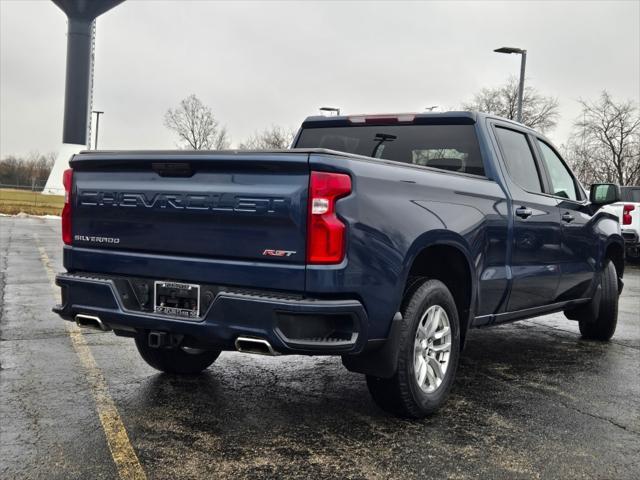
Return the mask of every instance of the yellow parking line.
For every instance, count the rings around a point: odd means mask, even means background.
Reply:
[[[108,391],[106,380],[98,367],[84,336],[79,328],[70,322],[65,322],[74,349],[86,371],[87,375],[98,413],[111,453],[121,479],[128,480],[146,480],[146,475],[133,448],[116,406]],[[59,290],[55,283],[55,274],[48,256],[44,248],[39,245],[40,258],[56,295],[59,296]]]

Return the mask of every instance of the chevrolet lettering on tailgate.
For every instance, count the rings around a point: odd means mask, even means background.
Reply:
[[[275,197],[248,197],[229,194],[190,194],[158,193],[150,195],[138,192],[98,191],[83,190],[78,193],[80,205],[85,206],[114,207],[126,207],[156,209],[199,210],[223,212],[262,213],[273,214],[286,211],[286,199]]]

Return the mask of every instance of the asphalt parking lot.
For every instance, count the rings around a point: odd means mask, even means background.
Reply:
[[[158,373],[140,360],[132,341],[106,333],[80,333],[50,311],[58,295],[51,285],[53,271],[62,270],[58,220],[0,216],[0,479],[140,478],[161,479],[192,478],[453,478],[567,478],[637,479],[640,466],[640,270],[628,267],[616,336],[607,344],[582,341],[576,324],[558,314],[471,333],[448,404],[438,415],[420,422],[400,420],[382,413],[370,400],[363,377],[345,371],[338,358],[287,357],[272,358],[225,352],[205,374],[187,379]]]

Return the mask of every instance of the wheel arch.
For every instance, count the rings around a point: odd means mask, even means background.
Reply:
[[[616,273],[618,277],[618,284],[620,293],[622,289],[622,279],[624,275],[625,263],[625,253],[624,242],[614,240],[613,240],[607,244],[604,254],[604,260],[611,260],[616,268]],[[606,264],[603,260],[603,269]]]
[[[407,294],[407,288],[412,288],[411,282],[412,276],[429,276],[441,280],[449,289],[454,297],[458,310],[463,312],[460,316],[461,349],[463,347],[467,331],[475,312],[477,284],[468,247],[462,237],[449,231],[429,232],[414,242],[406,255],[401,278],[402,298]],[[381,348],[355,356],[343,355],[342,360],[345,367],[350,371],[383,378],[389,378],[395,374],[397,366],[399,344],[404,320],[400,312],[403,300],[400,298],[390,330],[389,337]],[[445,264],[447,271],[459,272],[466,280],[459,285],[454,276],[445,274]],[[451,269],[451,262],[443,263],[442,260],[452,258],[455,268]],[[430,268],[437,264],[439,268]]]
[[[424,277],[441,280],[453,295],[458,311],[460,322],[461,346],[463,346],[467,331],[475,312],[475,301],[477,293],[477,284],[469,252],[462,238],[458,239],[449,235],[447,238],[434,239],[416,246],[412,249],[413,253],[406,265],[405,290],[412,288],[413,279],[417,277]]]

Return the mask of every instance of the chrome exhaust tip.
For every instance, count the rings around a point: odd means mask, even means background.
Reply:
[[[274,356],[279,355],[279,353],[275,351],[271,345],[267,340],[258,338],[246,337],[240,336],[235,341],[235,346],[238,352]]]
[[[81,314],[77,314],[75,317],[75,321],[79,328],[93,329],[105,332],[111,330],[111,328],[104,324],[99,317],[89,315]]]

